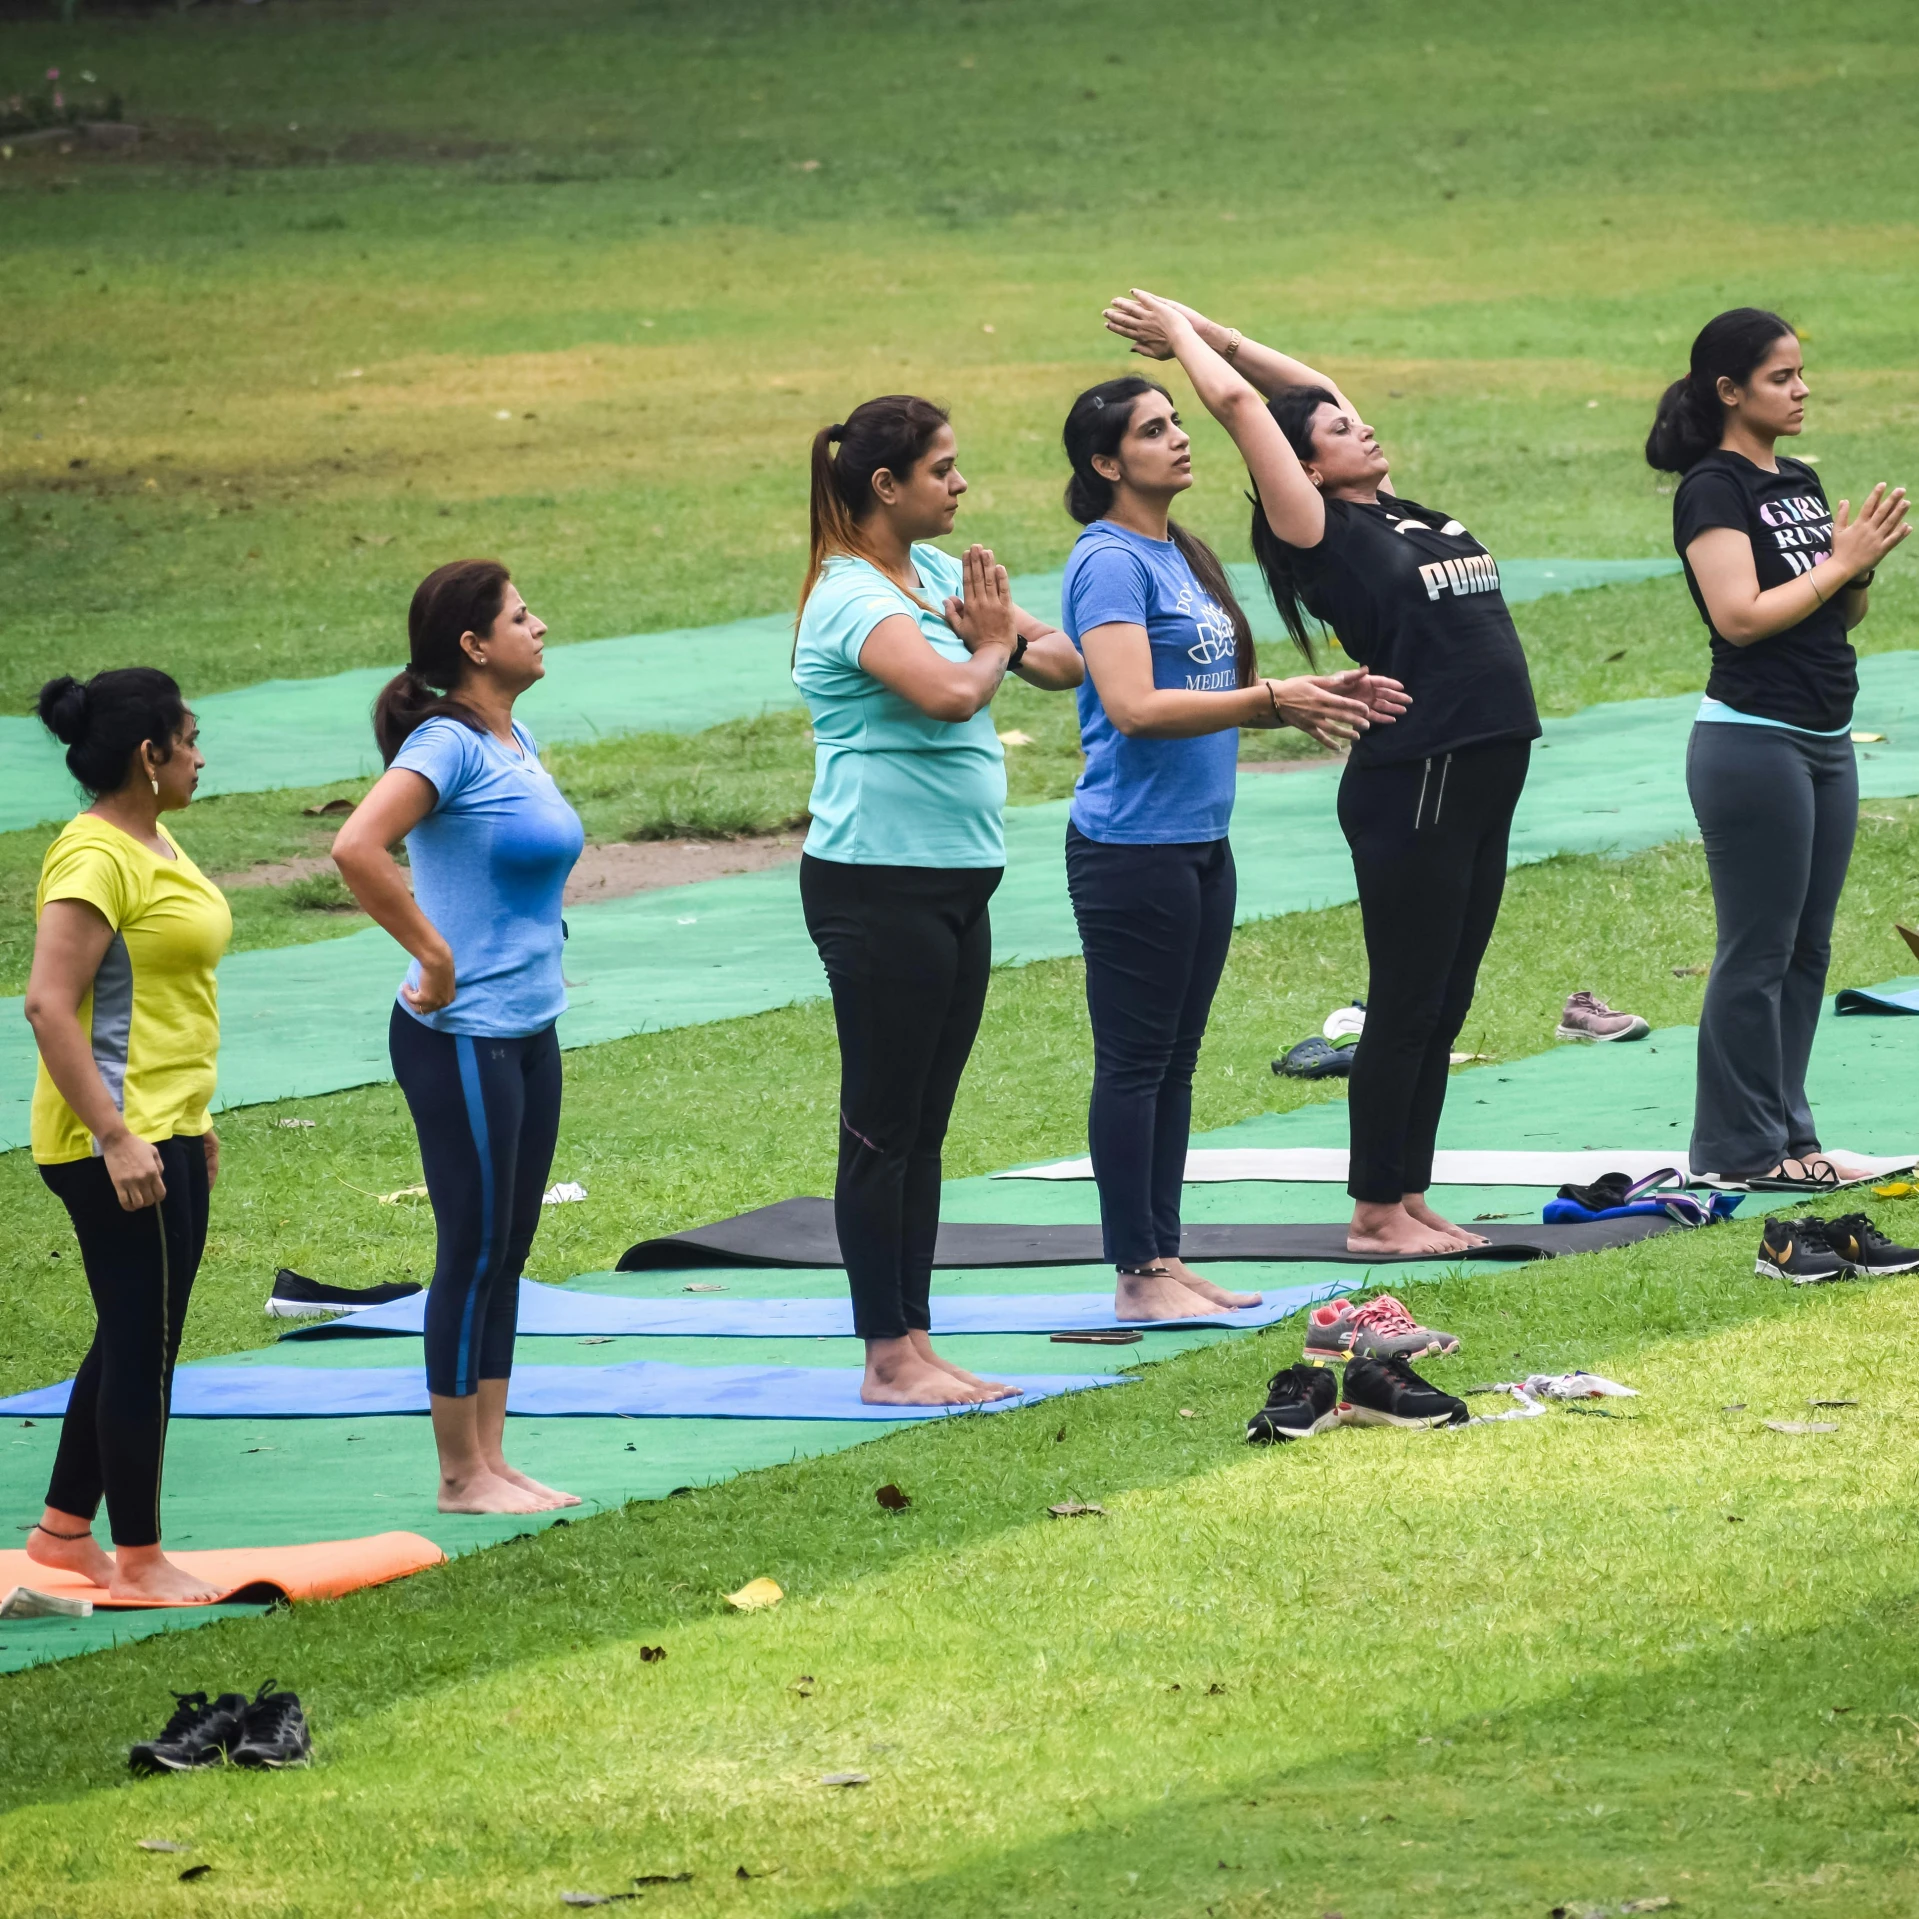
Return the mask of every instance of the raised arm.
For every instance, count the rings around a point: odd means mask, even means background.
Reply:
[[[1233,437],[1254,482],[1267,521],[1282,542],[1301,549],[1316,547],[1325,535],[1324,503],[1256,389],[1201,337],[1182,309],[1137,289],[1131,298],[1155,321],[1203,404]]]
[[[1269,399],[1288,386],[1317,385],[1331,391],[1343,409],[1351,405],[1332,377],[1213,320],[1180,302],[1154,297],[1158,305],[1184,315],[1204,343],[1226,360]],[[1121,296],[1106,309],[1104,319],[1109,330],[1131,341],[1135,353],[1164,361],[1175,356],[1161,321],[1139,296]]]

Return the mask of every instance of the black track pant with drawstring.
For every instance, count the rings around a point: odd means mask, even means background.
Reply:
[[[1530,742],[1521,740],[1484,744],[1425,759],[1374,767],[1348,766],[1339,790],[1338,815],[1352,852],[1370,974],[1364,1029],[1354,1054],[1349,1080],[1349,1194],[1360,1202],[1393,1203],[1430,1185],[1436,1136],[1445,1096],[1450,1053],[1472,1003],[1479,965],[1492,934],[1503,891],[1511,822],[1528,770]]]
[[[72,1221],[97,1318],[94,1339],[73,1380],[46,1503],[58,1511],[92,1519],[104,1494],[114,1546],[139,1547],[159,1544],[161,1480],[173,1374],[189,1297],[207,1239],[208,1189],[205,1141],[196,1135],[158,1141],[166,1198],[131,1214],[121,1208],[103,1158],[94,1157],[40,1167],[43,1181],[64,1204]]]

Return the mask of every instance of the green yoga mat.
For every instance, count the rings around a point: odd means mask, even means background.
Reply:
[[[792,617],[783,613],[723,625],[551,646],[545,679],[520,700],[517,711],[538,739],[559,742],[637,731],[695,732],[731,719],[799,703],[790,675]],[[199,789],[204,796],[314,785],[371,775],[380,769],[369,726],[369,709],[397,664],[307,680],[275,680],[199,698],[189,686],[209,764]],[[79,803],[56,745],[32,717],[0,716],[0,832],[67,817]],[[1627,583],[1676,571],[1677,561],[1519,561],[1501,566],[1506,595],[1511,604],[1611,583]],[[1255,567],[1234,566],[1235,584],[1261,639],[1280,639],[1284,633]],[[1015,579],[1016,598],[1041,617],[1057,619],[1062,570]]]
[[[824,995],[824,977],[801,920],[793,865],[571,910],[565,962],[572,1008],[560,1024],[562,1043],[573,1048],[644,1032],[734,1018]],[[371,928],[343,939],[237,954],[220,967],[222,1026],[219,1102],[223,1108],[314,1095],[389,1078],[385,1022],[405,963],[384,932]],[[1515,825],[1511,857],[1516,865],[1570,853],[1632,850],[1692,834],[1694,821],[1684,788],[1684,750],[1697,700],[1692,695],[1595,707],[1547,724]],[[1239,874],[1239,918],[1242,922],[1349,902],[1355,895],[1349,855],[1333,814],[1338,768],[1329,765],[1284,774],[1242,773],[1232,834]],[[996,959],[1013,964],[1075,953],[1079,946],[1064,883],[1063,842],[1068,802],[1009,810],[1007,875],[992,906]],[[1860,724],[1890,738],[1858,750],[1862,793],[1870,798],[1919,794],[1919,652],[1877,655],[1861,662]],[[0,1000],[0,1151],[26,1143],[35,1051],[19,999]]]

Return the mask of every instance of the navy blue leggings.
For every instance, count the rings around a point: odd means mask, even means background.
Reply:
[[[1065,850],[1069,891],[1082,943],[1095,1060],[1089,1119],[1089,1143],[1100,1202],[1105,1256],[1116,1265],[1137,1266],[1180,1253],[1182,1191],[1190,1125],[1193,1076],[1212,1002],[1228,955],[1236,905],[1236,872],[1229,841],[1174,844],[1102,843],[1087,838],[1069,823]]]
[[[481,1380],[506,1379],[511,1374],[521,1273],[539,1224],[542,1198],[557,1141],[562,1075],[555,1027],[525,1037],[497,1038],[447,1034],[424,1025],[396,1002],[389,1030],[390,1056],[415,1124],[437,1231],[436,1263],[425,1311],[425,1358],[429,1393],[445,1397],[471,1396]]]

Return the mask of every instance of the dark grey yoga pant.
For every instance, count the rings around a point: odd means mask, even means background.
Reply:
[[[1804,1084],[1829,965],[1832,928],[1857,825],[1858,781],[1852,741],[1751,724],[1713,722],[1694,726],[1686,755],[1688,791],[1704,842],[1717,920],[1717,944],[1700,1023],[1691,1165],[1696,1170],[1738,1178],[1768,1171],[1782,1159],[1820,1150]]]

